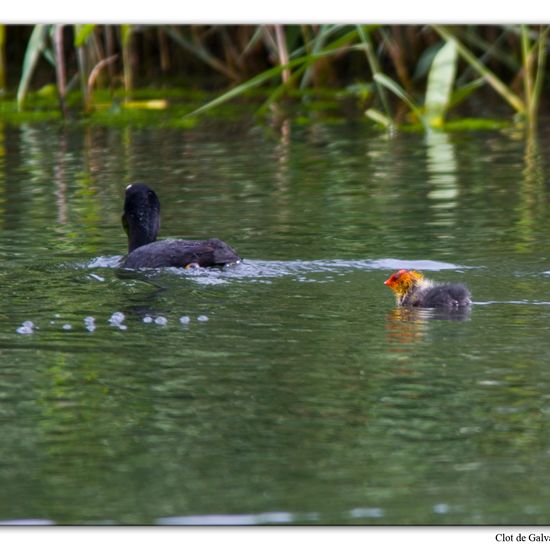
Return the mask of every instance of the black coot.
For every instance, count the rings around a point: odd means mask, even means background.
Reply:
[[[199,267],[221,267],[227,264],[238,263],[241,259],[229,245],[218,239],[213,238],[201,241],[167,239],[159,241],[156,240],[160,225],[160,203],[155,192],[146,185],[137,183],[127,186],[126,191],[122,221],[123,226],[128,236],[128,254],[121,264],[122,268]]]

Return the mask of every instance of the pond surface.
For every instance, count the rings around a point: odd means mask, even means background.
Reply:
[[[550,243],[549,134],[529,141],[516,130],[389,137],[358,126],[285,127],[283,132],[232,124],[191,130],[115,129],[49,126],[2,127],[0,138],[0,407],[2,448],[0,452],[0,523],[111,524],[547,524],[550,513]],[[124,271],[116,268],[128,245],[120,221],[125,186],[138,180],[157,190],[162,206],[161,237],[220,238],[235,246],[244,263],[221,270]],[[427,311],[399,311],[383,280],[400,267],[418,268],[435,280],[464,282],[475,299],[471,311],[453,318]]]

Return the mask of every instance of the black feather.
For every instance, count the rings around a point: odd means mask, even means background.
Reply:
[[[167,240],[161,240],[139,247],[127,256],[122,266],[126,268],[136,268],[185,267],[191,264],[195,263],[202,267],[215,267],[237,262],[241,259],[232,248],[224,242],[217,239],[212,239],[205,241]]]
[[[156,238],[160,227],[160,203],[154,191],[144,184],[134,184],[127,187],[122,221],[123,226],[128,235],[128,245],[129,253],[122,263],[121,267],[132,268],[186,267],[190,264],[196,264],[202,267],[219,267],[227,264],[240,262],[240,258],[234,250],[229,245],[222,241],[214,238],[202,241],[166,239],[157,242]]]
[[[466,306],[471,305],[471,296],[469,291],[464,285],[458,284],[438,284],[425,290],[420,290],[414,293],[411,297],[411,302],[409,305],[420,307],[433,308],[446,308]]]

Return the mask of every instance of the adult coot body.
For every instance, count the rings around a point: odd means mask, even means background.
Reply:
[[[199,267],[221,267],[228,264],[237,263],[241,260],[233,248],[221,240],[213,238],[199,241],[189,240],[169,239],[157,241],[157,236],[160,226],[160,203],[155,192],[146,185],[136,183],[128,186],[126,190],[122,223],[128,237],[128,254],[121,264],[123,268]]]

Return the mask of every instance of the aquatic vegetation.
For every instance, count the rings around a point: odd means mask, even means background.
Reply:
[[[441,47],[433,59],[428,78],[424,107],[417,105],[407,92],[401,88],[397,82],[382,74],[375,74],[374,78],[377,83],[391,91],[406,103],[417,118],[427,128],[434,127],[438,128],[443,126],[445,114],[451,104],[451,96],[456,72],[457,58],[455,41],[450,40]],[[369,109],[366,113],[370,118],[387,126],[391,126],[393,122],[374,109]]]
[[[7,64],[5,53],[8,44],[26,42],[23,52],[10,58],[11,73],[19,75],[16,96],[18,111],[35,110],[32,99],[31,84],[52,85],[56,103],[55,110],[66,119],[77,113],[125,122],[132,118],[131,110],[153,111],[152,119],[164,120],[162,111],[169,110],[169,90],[163,95],[167,79],[174,83],[182,96],[200,88],[210,94],[198,103],[190,102],[176,114],[173,125],[193,125],[198,118],[223,105],[255,96],[252,111],[258,116],[308,117],[307,110],[316,111],[312,94],[329,88],[334,98],[354,103],[354,116],[366,116],[367,120],[387,128],[421,127],[426,130],[446,127],[464,120],[459,107],[476,95],[492,89],[491,105],[481,101],[484,111],[475,118],[483,118],[500,108],[499,99],[532,128],[536,125],[546,69],[546,50],[550,25],[445,26],[441,25],[349,25],[335,24],[313,25],[110,25],[88,24],[66,25],[38,24],[31,27],[3,25],[0,29],[0,88],[8,99]],[[145,81],[151,96],[137,99]],[[182,73],[189,77],[181,82]]]

